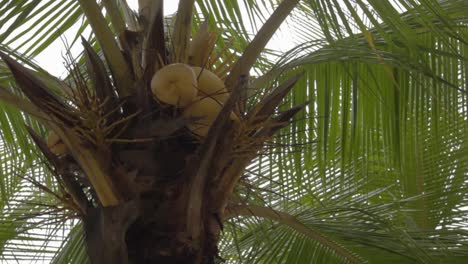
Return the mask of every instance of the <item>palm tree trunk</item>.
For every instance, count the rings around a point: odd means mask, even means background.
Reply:
[[[218,253],[217,246],[221,225],[214,215],[206,210],[199,222],[204,223],[202,235],[199,239],[195,240],[191,238],[186,230],[187,193],[187,184],[172,184],[163,187],[164,191],[150,194],[140,200],[128,202],[114,207],[100,207],[90,209],[84,221],[87,247],[90,259],[92,264],[111,263],[121,264],[136,263],[157,263],[204,264],[214,263]]]

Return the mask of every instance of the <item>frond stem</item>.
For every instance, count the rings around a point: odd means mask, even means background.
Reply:
[[[129,76],[130,70],[116,42],[114,37],[105,20],[97,3],[93,0],[79,0],[80,5],[87,18],[104,53],[115,78],[117,88],[121,97],[125,97],[130,95],[130,87],[132,87],[132,76]]]
[[[254,38],[249,44],[240,58],[236,62],[225,82],[227,89],[232,90],[234,86],[242,75],[247,75],[271,38],[285,19],[298,4],[299,0],[283,0],[271,16],[261,28]]]

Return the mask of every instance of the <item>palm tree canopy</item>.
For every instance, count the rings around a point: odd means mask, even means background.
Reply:
[[[291,125],[282,129],[263,149],[260,156],[249,165],[236,193],[250,205],[231,209],[220,242],[220,255],[229,263],[465,263],[468,258],[468,98],[467,91],[468,69],[468,5],[465,0],[431,0],[419,1],[397,0],[338,1],[302,0],[279,29],[282,36],[291,36],[294,47],[282,53],[269,46],[253,64],[248,92],[249,103],[255,104],[275,85],[298,75],[303,74],[279,108],[279,112],[307,103],[305,110],[298,113]],[[35,109],[15,87],[13,76],[4,61],[0,61],[0,223],[0,260],[9,262],[42,261],[53,263],[87,263],[81,224],[55,194],[61,191],[42,156],[29,136],[25,124],[44,137],[46,130],[34,117]],[[80,50],[75,54],[66,56],[68,66],[74,60],[79,66],[86,67],[80,35],[98,52],[100,45],[92,32],[81,1],[5,1],[0,1],[0,50],[23,63],[54,91],[61,92],[68,87],[58,86],[57,78],[34,63],[34,59],[56,41],[63,41],[68,50]],[[219,35],[214,49],[226,63],[240,56],[281,1],[246,1],[196,0],[193,25],[186,30],[196,32],[204,22]],[[137,15],[124,0],[98,1],[108,25],[114,33],[137,29]],[[171,16],[166,16],[167,33],[174,29]],[[71,73],[60,78],[66,80],[72,78]],[[59,40],[66,33],[67,40]]]

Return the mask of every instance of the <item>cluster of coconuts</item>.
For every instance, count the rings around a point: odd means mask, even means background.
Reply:
[[[193,133],[201,137],[205,137],[216,117],[222,108],[229,95],[222,80],[214,73],[206,69],[181,63],[173,63],[162,68],[154,74],[151,83],[151,88],[152,92],[157,99],[162,102],[183,109],[183,117],[192,118],[196,120],[187,126]],[[51,152],[57,155],[64,155],[68,153],[68,149],[66,145],[54,131],[50,131],[47,140],[47,145]],[[233,113],[229,116],[231,120],[237,120],[237,118]]]
[[[222,80],[214,73],[206,69],[181,63],[173,63],[165,66],[155,73],[151,82],[151,89],[154,96],[161,102],[175,106],[183,110],[183,116],[189,118],[194,118],[195,121],[189,124],[188,127],[193,133],[201,137],[206,136],[210,127],[223,106],[229,95]],[[236,116],[231,113],[231,119],[236,121]]]

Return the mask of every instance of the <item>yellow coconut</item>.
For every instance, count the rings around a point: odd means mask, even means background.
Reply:
[[[206,69],[199,67],[192,67],[197,77],[198,85],[197,87],[198,91],[198,96],[208,96],[214,98],[220,102],[223,103],[226,101],[229,95],[226,89],[223,81],[214,73]]]
[[[204,137],[207,135],[210,128],[223,106],[216,100],[210,97],[198,97],[195,101],[184,110],[183,116],[189,118],[197,118],[195,121],[188,125],[188,128],[195,134],[199,136]],[[231,112],[230,119],[233,120],[238,120],[237,116]]]
[[[151,89],[156,98],[165,103],[180,107],[184,107],[190,104],[195,98],[197,94],[197,90],[196,88],[197,84],[196,75],[190,66],[182,63],[175,63],[166,66],[157,71],[153,77],[151,83]]]
[[[60,138],[54,131],[50,131],[47,138],[47,145],[51,152],[57,155],[63,155],[68,153],[68,149],[67,147]]]

